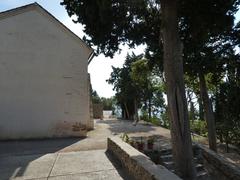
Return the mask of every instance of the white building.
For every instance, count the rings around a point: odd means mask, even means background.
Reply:
[[[89,79],[87,70],[88,66],[88,62],[93,55],[93,50],[86,45],[83,41],[38,4],[34,3],[26,6],[21,7],[0,13],[0,116],[0,139],[39,138],[54,137],[80,136],[85,135],[87,129],[93,129],[93,122],[90,116],[90,106]]]

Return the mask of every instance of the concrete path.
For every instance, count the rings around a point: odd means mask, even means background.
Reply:
[[[107,140],[106,142],[107,137],[110,137],[116,135],[120,135],[124,133],[126,133],[130,136],[139,136],[160,135],[165,137],[170,138],[170,131],[166,129],[156,126],[152,126],[142,123],[140,123],[135,126],[132,123],[132,121],[123,120],[109,119],[107,120],[95,120],[95,128],[94,130],[89,132],[87,138],[77,142],[67,147],[60,150],[61,152],[78,151],[84,150],[101,149],[106,149],[107,147]]]
[[[75,180],[109,180],[130,179],[126,172],[117,165],[117,162],[112,159],[109,155],[105,153],[107,142],[107,137],[115,135],[119,135],[125,132],[132,136],[138,136],[161,135],[166,137],[170,136],[169,131],[163,128],[159,127],[145,125],[141,123],[134,127],[130,121],[109,120],[95,120],[95,130],[89,132],[87,138],[70,138],[60,139],[38,140],[16,141],[0,141],[0,180],[11,179],[38,179],[43,180],[48,179],[53,180],[58,179]]]
[[[133,126],[131,121],[123,120],[110,119],[108,120],[95,120],[95,129],[89,132],[87,138],[72,138],[50,139],[38,140],[16,141],[0,141],[0,157],[3,156],[9,155],[38,154],[60,152],[65,152],[80,151],[91,150],[106,149],[107,145],[106,139],[111,136],[118,135],[126,133],[130,136],[140,136],[159,135],[170,138],[170,134],[169,130],[156,126],[152,126],[142,123],[140,123],[135,126]]]
[[[102,179],[107,180],[116,180],[129,179],[125,172],[116,163],[114,164],[110,156],[103,150],[94,150],[90,151],[73,152],[65,153],[53,153],[32,155],[14,156],[0,157],[0,180],[15,179],[22,179],[27,180],[25,179],[56,180],[98,180]]]

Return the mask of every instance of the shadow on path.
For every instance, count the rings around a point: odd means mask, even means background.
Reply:
[[[23,176],[27,179],[48,177],[50,173],[55,161],[57,157],[57,152],[64,148],[82,140],[83,139],[77,138],[60,138],[58,139],[52,139],[32,140],[11,141],[13,140],[6,141],[0,141],[0,179],[2,180],[16,178],[22,178]]]
[[[54,153],[66,147],[85,139],[86,138],[55,138],[53,139],[44,139],[24,140],[14,140],[4,141],[0,141],[0,157],[2,156],[15,155],[28,155],[35,154]]]
[[[113,133],[136,133],[141,132],[141,133],[153,131],[155,130],[154,126],[151,126],[145,125],[138,123],[137,125],[133,125],[133,121],[125,120],[99,120],[98,123],[101,124],[106,124],[110,127],[107,128]]]

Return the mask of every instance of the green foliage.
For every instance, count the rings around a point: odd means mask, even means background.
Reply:
[[[103,105],[103,110],[110,110],[114,111],[114,109],[116,102],[115,97],[108,98],[102,97],[99,96],[95,90],[90,90],[92,91],[91,95],[92,93],[92,102],[97,104],[102,103]]]
[[[164,113],[165,109],[166,111],[166,106],[164,97],[163,96],[165,92],[164,88],[165,86],[166,85],[162,82],[158,82],[157,86],[154,87],[154,91],[152,99],[152,109],[151,107],[153,115],[156,116],[160,114]]]
[[[217,133],[218,139],[222,142],[226,143],[228,148],[228,144],[234,144],[240,147],[240,98],[239,94],[240,90],[240,64],[239,57],[235,56],[232,56],[232,57],[229,61],[225,67],[226,71],[225,76],[226,80],[220,84],[217,90],[216,97],[216,107],[215,105],[216,110],[215,117],[216,115],[217,129]]]
[[[141,113],[142,113],[140,117],[141,120],[148,122],[150,122],[149,119],[147,111],[142,110]]]
[[[140,59],[137,61],[132,63],[131,66],[131,77],[135,83],[136,84],[141,87],[142,86],[146,87],[151,86],[151,73],[150,69],[148,65],[148,61],[145,59]]]
[[[187,0],[187,4],[184,0],[183,5],[181,11],[182,16],[184,17],[181,21],[182,30],[181,33],[183,38],[184,46],[184,65],[185,70],[191,77],[196,76],[200,73],[206,74],[213,73],[214,77],[214,82],[220,81],[222,77],[223,68],[228,59],[227,56],[232,53],[234,37],[232,36],[234,29],[234,14],[236,13],[239,2],[239,0],[235,0],[231,1],[225,0],[217,2],[213,1],[193,1]]]
[[[139,60],[131,64],[131,77],[139,91],[140,96],[140,100],[142,104],[142,111],[144,111],[144,114],[148,109],[148,118],[151,118],[152,114],[156,115],[161,112],[164,107],[165,109],[165,104],[163,96],[163,91],[164,93],[163,87],[163,83],[161,79],[158,74],[154,71],[154,69],[151,70],[149,63],[149,60],[145,59],[139,59]]]
[[[240,87],[238,83],[229,81],[224,83],[220,85],[219,92],[217,93],[216,110],[217,132],[217,134],[220,140],[228,145],[229,144],[234,144],[240,146],[240,97],[239,95],[240,91]]]
[[[182,27],[184,27],[181,32],[183,37],[184,49],[184,64],[185,74],[193,80],[190,85],[195,92],[196,96],[198,96],[199,108],[199,119],[203,119],[202,112],[202,107],[206,108],[204,113],[211,112],[212,107],[215,103],[216,98],[215,96],[217,87],[225,77],[225,68],[234,54],[234,38],[232,34],[234,30],[234,13],[236,13],[237,9],[238,0],[234,1],[229,1],[225,0],[221,2],[209,1],[199,2],[201,1],[189,1],[183,6],[182,13],[187,18],[183,18],[181,22]],[[195,83],[199,77],[201,80],[201,84],[205,83],[204,75],[206,79],[207,88],[203,85],[200,94],[200,90],[196,90]],[[215,129],[210,126],[209,128],[212,132],[208,134],[213,134],[213,136],[209,136],[209,142],[214,142],[215,140],[214,134]],[[195,119],[194,114],[194,109],[191,103],[191,108],[190,114],[192,119]],[[205,118],[213,117],[213,113],[211,116],[206,115]],[[207,121],[214,121],[213,118],[209,118]],[[211,101],[206,101],[210,95]],[[204,90],[209,94],[203,95]],[[206,9],[200,6],[209,7]],[[203,97],[199,97],[202,92]],[[201,5],[196,5],[201,2]],[[207,106],[210,109],[206,110]],[[196,7],[193,9],[190,7]],[[190,13],[192,17],[189,17]],[[206,104],[209,102],[209,105]]]
[[[116,100],[118,105],[120,105],[124,113],[128,112],[130,116],[126,119],[130,119],[134,116],[135,111],[134,107],[141,108],[144,112],[148,112],[149,119],[152,114],[156,114],[160,112],[162,108],[166,108],[165,107],[163,96],[163,87],[161,79],[151,70],[148,63],[149,61],[143,58],[143,55],[136,56],[135,53],[131,55],[127,55],[126,60],[122,68],[114,68],[113,66],[113,71],[109,80],[106,81],[114,86],[114,90],[116,90]]]
[[[132,70],[131,69],[131,64],[142,58],[142,55],[137,56],[134,54],[130,55],[128,54],[126,58],[126,60],[122,68],[116,68],[112,67],[113,69],[111,76],[107,81],[108,83],[113,85],[114,89],[116,92],[116,98],[117,104],[121,107],[123,112],[124,112],[125,116],[124,118],[129,119],[133,119],[135,112],[134,105],[135,107],[135,101],[139,101],[139,87],[138,89],[135,83],[132,79],[130,75]]]
[[[161,126],[165,128],[169,129],[170,125],[169,127],[169,120],[167,116],[166,118],[166,113],[162,113],[160,118],[156,116],[154,116],[150,118],[148,116],[147,112],[143,112],[142,116],[140,118],[141,120],[152,123],[152,124],[157,126]]]
[[[148,61],[145,59],[140,59],[139,57],[139,59],[131,64],[131,69],[130,76],[137,90],[140,97],[140,100],[145,101],[147,101],[150,97],[151,99],[154,90],[153,88],[153,84],[151,81],[152,79],[151,72],[148,65]]]
[[[63,0],[60,4],[65,6],[70,17],[76,14],[77,18],[74,22],[78,22],[85,25],[84,31],[88,36],[83,39],[90,44],[92,47],[93,45],[97,46],[96,53],[103,53],[107,56],[113,57],[113,54],[119,50],[119,45],[124,42],[132,47],[144,43],[149,44],[149,49],[154,50],[158,49],[159,50],[158,46],[159,42],[158,39],[160,31],[160,19],[159,2],[150,0],[149,1],[143,0],[125,0],[127,1],[117,0],[112,1],[106,0]],[[149,33],[149,29],[151,29],[151,33]]]
[[[169,129],[170,127],[170,122],[167,112],[167,110],[161,114],[161,119],[160,117],[161,124],[160,125],[165,128]]]
[[[124,142],[129,143],[130,139],[128,135],[128,134],[125,133],[120,136],[120,137]]]
[[[147,139],[147,143],[150,144],[154,144],[155,139],[153,138],[155,137],[150,137]]]
[[[92,90],[92,94],[91,92],[92,96],[92,102],[97,104],[100,103],[101,103],[101,99],[95,90]]]
[[[101,101],[103,105],[103,110],[114,110],[115,100],[115,98],[114,97],[108,98],[103,97],[102,96]]]
[[[200,120],[192,120],[194,121],[190,121],[190,127],[191,131],[199,135],[206,137],[207,135],[207,126],[206,121]]]
[[[158,126],[162,125],[161,124],[160,119],[158,117],[154,116],[150,118],[150,122],[155,125]]]

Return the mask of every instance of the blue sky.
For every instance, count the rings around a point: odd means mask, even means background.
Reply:
[[[144,46],[140,46],[133,50],[130,49],[126,46],[122,46],[121,54],[116,54],[113,59],[107,58],[102,55],[95,57],[89,66],[89,72],[91,75],[91,80],[93,89],[97,91],[100,96],[105,97],[111,97],[116,93],[112,90],[112,86],[106,83],[106,79],[110,77],[111,70],[112,70],[111,66],[117,67],[121,67],[123,64],[127,53],[133,51],[137,54],[143,53],[144,49]],[[82,38],[84,34],[82,25],[73,23],[71,19],[67,14],[63,6],[60,5],[61,0],[0,0],[0,12],[28,4],[30,3],[37,2],[64,24],[76,34]],[[240,21],[240,10],[236,15],[236,21]]]

